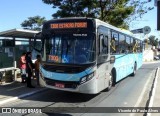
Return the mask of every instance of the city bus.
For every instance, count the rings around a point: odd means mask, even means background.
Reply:
[[[59,90],[74,92],[89,94],[96,94],[104,90],[110,90],[115,84],[129,75],[135,76],[136,70],[141,67],[142,63],[142,46],[143,44],[141,40],[136,38],[133,34],[128,31],[115,27],[109,24],[98,19],[88,18],[81,18],[66,18],[56,19],[50,20],[44,23],[41,34],[41,45],[38,46],[41,53],[42,58],[42,62],[40,66],[40,85],[49,88]]]

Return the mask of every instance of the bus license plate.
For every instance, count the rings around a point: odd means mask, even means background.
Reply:
[[[55,83],[55,87],[62,88],[64,88],[64,84],[59,83]]]

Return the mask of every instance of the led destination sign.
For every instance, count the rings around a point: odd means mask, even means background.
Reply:
[[[53,29],[58,29],[71,28],[87,28],[87,22],[70,22],[68,23],[58,23],[50,24],[50,28]]]

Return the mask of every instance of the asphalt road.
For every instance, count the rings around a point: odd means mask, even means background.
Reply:
[[[60,91],[59,91],[48,89],[47,90],[25,98],[14,101],[14,102],[3,105],[3,107],[40,107],[43,109],[45,109],[49,107],[72,107],[69,111],[77,112],[76,111],[75,106],[76,107],[146,107],[149,96],[149,92],[150,92],[156,68],[160,65],[160,63],[152,64],[145,64],[136,72],[136,76],[134,77],[129,76],[118,83],[109,92],[105,91],[105,90],[100,93],[96,95],[90,95]],[[96,115],[102,116],[106,116],[106,113],[97,113],[95,112],[98,112],[98,108],[97,109],[95,108],[91,110],[87,110],[88,113],[84,113],[85,109],[81,108],[83,109],[77,111],[79,113],[69,113],[53,114],[56,115],[64,115],[69,116],[73,115],[80,116],[98,116]],[[134,114],[124,113],[107,113],[107,116],[131,116]],[[47,113],[37,114],[40,115],[46,116],[48,115],[52,115],[49,110]],[[36,115],[34,114],[22,114],[25,115]],[[142,116],[144,114],[135,114],[137,115],[135,116],[140,115]],[[23,115],[21,114],[12,114],[15,115]],[[108,109],[104,108],[104,112]],[[64,109],[66,110],[68,111],[68,109]]]

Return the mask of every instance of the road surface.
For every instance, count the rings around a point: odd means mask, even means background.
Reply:
[[[108,108],[117,107],[121,107],[119,108],[128,107],[143,107],[147,106],[148,101],[154,77],[155,71],[155,70],[160,64],[160,63],[154,63],[152,64],[144,64],[138,71],[137,69],[136,75],[135,77],[129,76],[118,83],[109,92],[105,91],[105,90],[98,94],[94,95],[89,95],[77,93],[73,93],[48,89],[47,90],[25,98],[17,100],[13,102],[3,105],[3,107],[35,107],[44,109],[44,110],[48,108],[52,109],[54,107],[72,107],[68,110],[67,108],[62,109],[62,112],[66,110],[71,112],[67,113],[61,112],[61,114],[56,113],[56,115],[77,116],[98,116],[96,115],[102,116],[106,116],[107,109],[105,109],[105,107],[110,107]],[[132,116],[135,114],[126,113],[108,113],[107,116]],[[73,113],[74,111],[76,112],[76,107],[93,107],[94,109],[91,108],[91,110],[87,110],[88,113],[85,113],[83,109],[77,111],[77,113]],[[52,111],[47,111],[46,113],[38,114],[39,115],[47,116],[48,115],[54,115],[50,113]],[[95,113],[98,112],[98,108],[96,109],[95,107],[104,107],[104,110],[100,113]],[[35,114],[28,113],[30,114],[11,114],[14,115],[26,115],[31,116],[29,115],[35,115]],[[136,116],[139,115],[144,115],[142,114],[136,114]],[[103,111],[106,113],[102,113]],[[117,111],[118,112],[118,108]]]

